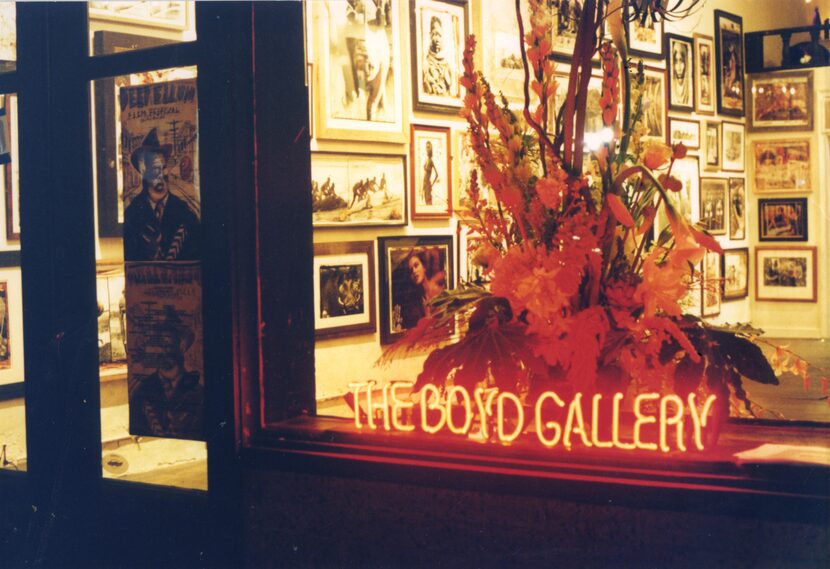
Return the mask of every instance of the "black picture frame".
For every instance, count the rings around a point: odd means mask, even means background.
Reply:
[[[802,242],[807,241],[809,236],[808,225],[808,198],[804,197],[797,198],[769,198],[759,199],[758,214],[759,242]]]
[[[664,21],[652,21],[659,37],[653,44],[654,50],[643,49],[635,47],[636,42],[632,35],[634,26],[637,25],[633,17],[625,23],[625,30],[628,47],[628,54],[648,59],[661,60],[665,59],[664,40]],[[646,19],[652,19],[651,15],[647,15]]]
[[[695,55],[693,39],[669,33],[664,35],[664,51],[666,55],[668,107],[672,111],[691,112],[695,111]],[[674,82],[676,62],[674,56],[674,44],[687,46],[685,77],[688,82],[686,91],[682,92],[676,88],[671,88]],[[687,102],[676,102],[685,97]]]
[[[315,271],[321,271],[314,277],[315,323],[315,339],[336,338],[364,334],[374,334],[377,328],[376,309],[374,248],[376,244],[372,241],[354,241],[346,242],[314,243]],[[359,315],[366,317],[366,321],[353,323],[337,324],[337,317],[331,317],[324,319],[318,319],[316,315],[318,308],[322,313],[324,284],[322,279],[323,266],[318,266],[317,260],[324,257],[329,258],[331,262],[349,266],[355,265],[366,269],[364,274],[360,275],[360,292],[362,296],[364,308]],[[362,262],[356,263],[347,259],[354,256],[365,257],[365,268]],[[349,321],[350,315],[342,314],[344,320]],[[330,326],[322,325],[327,322],[336,324]],[[343,270],[339,267],[328,267],[332,268]]]
[[[714,13],[715,21],[715,35],[717,103],[717,110],[719,114],[741,117],[745,116],[745,87],[746,83],[742,20],[740,16],[716,9]],[[725,23],[737,29],[728,31],[730,36],[726,43],[724,31]],[[733,57],[724,58],[724,50],[737,46],[737,52],[732,49]],[[725,79],[726,75],[735,79],[730,79],[731,84],[727,85]],[[725,99],[724,95],[728,90],[731,94]],[[731,37],[732,33],[737,33],[737,38]]]

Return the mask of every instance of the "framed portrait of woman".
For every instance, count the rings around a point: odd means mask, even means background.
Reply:
[[[694,45],[695,105],[697,113],[704,114],[714,114],[715,108],[715,66],[714,41],[711,36],[699,34],[693,34]]]
[[[694,109],[694,46],[692,39],[673,34],[665,34],[666,53],[668,54],[667,67],[669,79],[668,84],[668,91],[669,109],[691,113]]]
[[[714,10],[717,74],[717,105],[718,113],[740,117],[744,116],[745,85],[744,72],[744,61],[742,23],[742,17],[720,10]]]
[[[452,177],[450,148],[451,142],[450,128],[416,125],[412,125],[410,150],[411,154],[411,219],[441,219],[450,217],[452,206]]]
[[[380,237],[378,241],[381,280],[380,309],[381,319],[380,333],[382,345],[394,342],[407,331],[415,327],[421,318],[430,314],[432,310],[431,301],[445,291],[454,288],[453,236],[439,236]]]

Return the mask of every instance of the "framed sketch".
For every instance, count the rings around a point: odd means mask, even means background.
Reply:
[[[728,182],[729,188],[729,236],[730,240],[741,240],[746,238],[746,191],[744,178],[729,178]]]
[[[767,301],[816,302],[817,298],[817,262],[816,247],[804,246],[776,247],[770,246],[757,246],[755,252],[756,289],[755,294],[756,300]]]
[[[721,272],[723,276],[723,301],[740,299],[748,296],[749,253],[747,247],[724,250],[722,257],[722,263]]]
[[[673,34],[666,34],[665,39],[667,58],[669,109],[673,110],[690,112],[694,111],[694,86],[694,45],[692,39]]]
[[[373,155],[314,152],[311,159],[311,174],[312,214],[314,227],[344,227],[384,225],[389,226],[406,225],[406,157],[394,155]]]
[[[722,171],[743,172],[745,169],[745,129],[744,124],[725,121],[722,122]]]
[[[408,330],[416,326],[421,317],[428,315],[430,310],[429,302],[444,291],[454,287],[453,236],[412,236],[408,237],[379,237],[380,270],[382,285],[380,297],[381,305],[381,344],[392,343]]]
[[[666,88],[666,72],[662,69],[651,67],[644,67],[644,81],[642,100],[643,116],[642,120],[649,132],[643,139],[653,138],[663,141],[668,141],[668,122]]]
[[[717,71],[717,109],[720,114],[736,116],[744,116],[744,97],[745,93],[744,76],[744,63],[742,17],[717,9],[714,12],[715,20],[715,35]]]
[[[695,107],[697,112],[701,114],[715,114],[715,70],[714,41],[712,37],[700,34],[693,34],[695,61],[694,65],[695,79]]]
[[[700,148],[701,144],[700,135],[700,122],[696,120],[688,120],[669,117],[669,122],[670,144],[674,145],[681,142],[689,149],[695,150]]]
[[[410,0],[410,19],[412,63],[413,106],[417,110],[457,113],[463,104],[464,89],[460,86],[459,78],[462,71],[462,59],[465,41],[468,34],[468,21],[467,2],[456,0]]]
[[[759,241],[808,241],[808,219],[807,198],[782,198],[780,199],[759,199]]]
[[[646,17],[644,22],[640,19],[636,19],[626,22],[625,26],[630,54],[641,57],[660,60],[664,58],[663,22],[654,20],[649,13]]]
[[[308,3],[312,20],[310,41],[314,47],[316,81],[317,111],[315,115],[316,139],[358,140],[406,143],[406,115],[403,106],[402,80],[403,70],[401,51],[400,7],[402,3],[394,2],[384,3],[385,9],[356,9],[355,3],[332,0]]]
[[[354,242],[314,243],[313,275],[315,337],[319,339],[376,332],[374,242],[370,241]]]
[[[719,122],[705,121],[704,126],[704,170],[709,171],[719,171],[721,166],[721,127]]]
[[[449,218],[451,214],[452,198],[452,182],[450,129],[446,127],[439,127],[412,125],[411,130],[410,156],[411,172],[411,219]]]
[[[89,18],[131,24],[137,24],[174,30],[183,31],[187,28],[187,1],[155,1],[151,2],[141,1],[100,1],[89,3]]]
[[[2,120],[2,127],[9,146],[0,152],[0,162],[3,168],[2,182],[4,186],[5,220],[5,238],[7,243],[11,241],[19,241],[20,237],[19,201],[20,197],[19,188],[18,122],[17,103],[17,94],[8,94],[3,96]],[[1,144],[6,145],[4,140]]]
[[[721,256],[719,253],[707,250],[704,256],[702,264],[702,317],[711,317],[720,314],[721,308],[721,289],[722,285],[721,266]]]
[[[769,140],[753,142],[754,174],[755,192],[771,192],[782,191],[811,192],[811,157],[810,142],[807,138],[791,140]]]
[[[703,228],[713,235],[726,235],[726,218],[727,194],[728,180],[724,178],[701,178],[700,185],[699,217]]]
[[[19,267],[8,266],[6,261],[19,263],[19,253],[0,253],[0,313],[0,400],[23,397],[24,366],[24,357],[21,271]]]
[[[476,44],[481,46],[484,76],[489,83],[494,94],[502,93],[511,105],[524,105],[523,85],[524,74],[520,46],[520,38],[516,16],[514,0],[489,0],[485,9],[481,9],[481,41]]]
[[[675,209],[687,222],[691,223],[700,192],[699,161],[698,156],[688,155],[684,158],[675,160],[670,174],[681,183],[681,190],[677,192],[668,192],[668,198]],[[655,224],[656,234],[659,238],[659,233],[669,224],[662,207],[658,209]]]
[[[778,73],[755,75],[750,76],[748,131],[752,132],[765,131],[813,131],[813,71],[802,71],[791,73]]]

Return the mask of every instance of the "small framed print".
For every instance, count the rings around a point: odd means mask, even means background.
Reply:
[[[481,9],[481,48],[484,76],[490,84],[493,94],[502,93],[511,105],[524,105],[524,73],[520,48],[522,39],[519,33],[514,0],[489,0],[485,9]]]
[[[468,21],[467,2],[455,0],[412,0],[410,4],[410,16],[412,63],[413,105],[416,110],[457,113],[462,106],[464,93],[459,80],[462,67],[462,59],[465,39],[468,34]]]
[[[780,199],[759,199],[759,241],[808,241],[808,219],[807,198],[782,198]]]
[[[743,172],[745,169],[745,128],[743,124],[724,121],[722,125],[722,171]]]
[[[795,140],[769,140],[753,142],[754,174],[755,192],[811,192],[811,155],[809,138]]]
[[[813,71],[802,71],[790,73],[777,73],[753,75],[749,77],[749,113],[748,128],[749,132],[772,131],[811,131],[813,127]]]
[[[700,138],[700,122],[695,120],[678,119],[673,117],[669,117],[670,144],[674,145],[681,142],[689,149],[695,150],[700,148],[701,143]]]
[[[709,171],[719,171],[721,166],[721,126],[719,122],[705,121],[704,125],[704,170]]]
[[[19,186],[18,129],[17,106],[17,94],[8,94],[1,97],[3,101],[1,125],[5,132],[5,141],[0,143],[4,145],[8,142],[8,147],[0,149],[0,162],[3,172],[0,178],[5,190],[5,242],[19,241],[20,237],[19,202],[20,197]]]
[[[4,259],[0,259],[0,294],[0,400],[23,397],[24,366],[21,271],[19,267],[7,267]],[[14,257],[16,252],[1,254],[5,256]]]
[[[746,238],[746,199],[745,178],[729,178],[729,236],[730,240],[742,240]]]
[[[374,241],[358,242],[314,243],[313,278],[315,337],[319,339],[376,332]]]
[[[457,225],[457,242],[458,274],[459,284],[464,283],[483,287],[489,289],[489,278],[484,274],[485,268],[480,263],[476,262],[476,255],[477,247],[481,244],[482,239],[474,230],[460,223]]]
[[[699,210],[701,223],[706,230],[713,235],[726,235],[726,212],[728,180],[724,178],[700,178],[700,195]]]
[[[776,247],[768,246],[757,246],[755,252],[756,289],[755,295],[757,301],[817,302],[817,262],[816,247],[804,246]]]
[[[711,251],[706,251],[702,265],[702,317],[708,317],[717,316],[721,310],[721,288],[722,284],[721,269],[721,254]]]
[[[630,54],[641,57],[660,60],[664,58],[663,22],[654,20],[649,13],[644,21],[639,18],[628,21],[625,26]]]
[[[379,237],[379,251],[381,280],[382,284],[380,293],[381,311],[380,335],[382,344],[392,343],[417,324],[420,319],[430,313],[429,302],[443,292],[454,287],[453,236],[410,236],[406,237]]]
[[[748,296],[749,253],[747,248],[725,249],[722,258],[723,294],[723,300],[726,301],[744,298]]]
[[[662,69],[651,67],[644,67],[644,81],[642,98],[643,118],[643,123],[648,130],[648,134],[642,138],[658,139],[662,141],[668,141],[668,121],[666,87],[666,72]]]
[[[717,9],[714,11],[715,21],[715,34],[717,73],[717,109],[720,114],[742,117],[745,111],[744,104],[745,95],[744,74],[744,62],[742,22],[742,17]]]
[[[411,193],[412,219],[450,218],[452,205],[450,141],[450,129],[446,127],[437,127],[412,125],[410,150],[411,154]]]
[[[694,111],[694,45],[692,39],[673,34],[666,34],[665,39],[667,59],[669,109],[673,110],[690,112]]]
[[[674,208],[688,223],[692,223],[694,206],[696,205],[700,195],[699,158],[693,155],[687,155],[686,157],[674,161],[671,172],[672,177],[681,182],[681,191],[668,192],[668,198]],[[669,223],[664,212],[664,208],[659,208],[656,215],[655,223],[656,239],[660,233]]]
[[[695,75],[695,107],[697,112],[701,114],[715,114],[715,70],[714,41],[711,36],[693,33],[695,61],[694,67]]]

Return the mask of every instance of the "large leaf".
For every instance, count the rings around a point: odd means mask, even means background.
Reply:
[[[758,346],[747,339],[732,333],[715,330],[710,330],[709,333],[718,346],[716,348],[721,354],[725,361],[733,366],[741,375],[759,383],[777,385],[779,381],[762,351]]]

